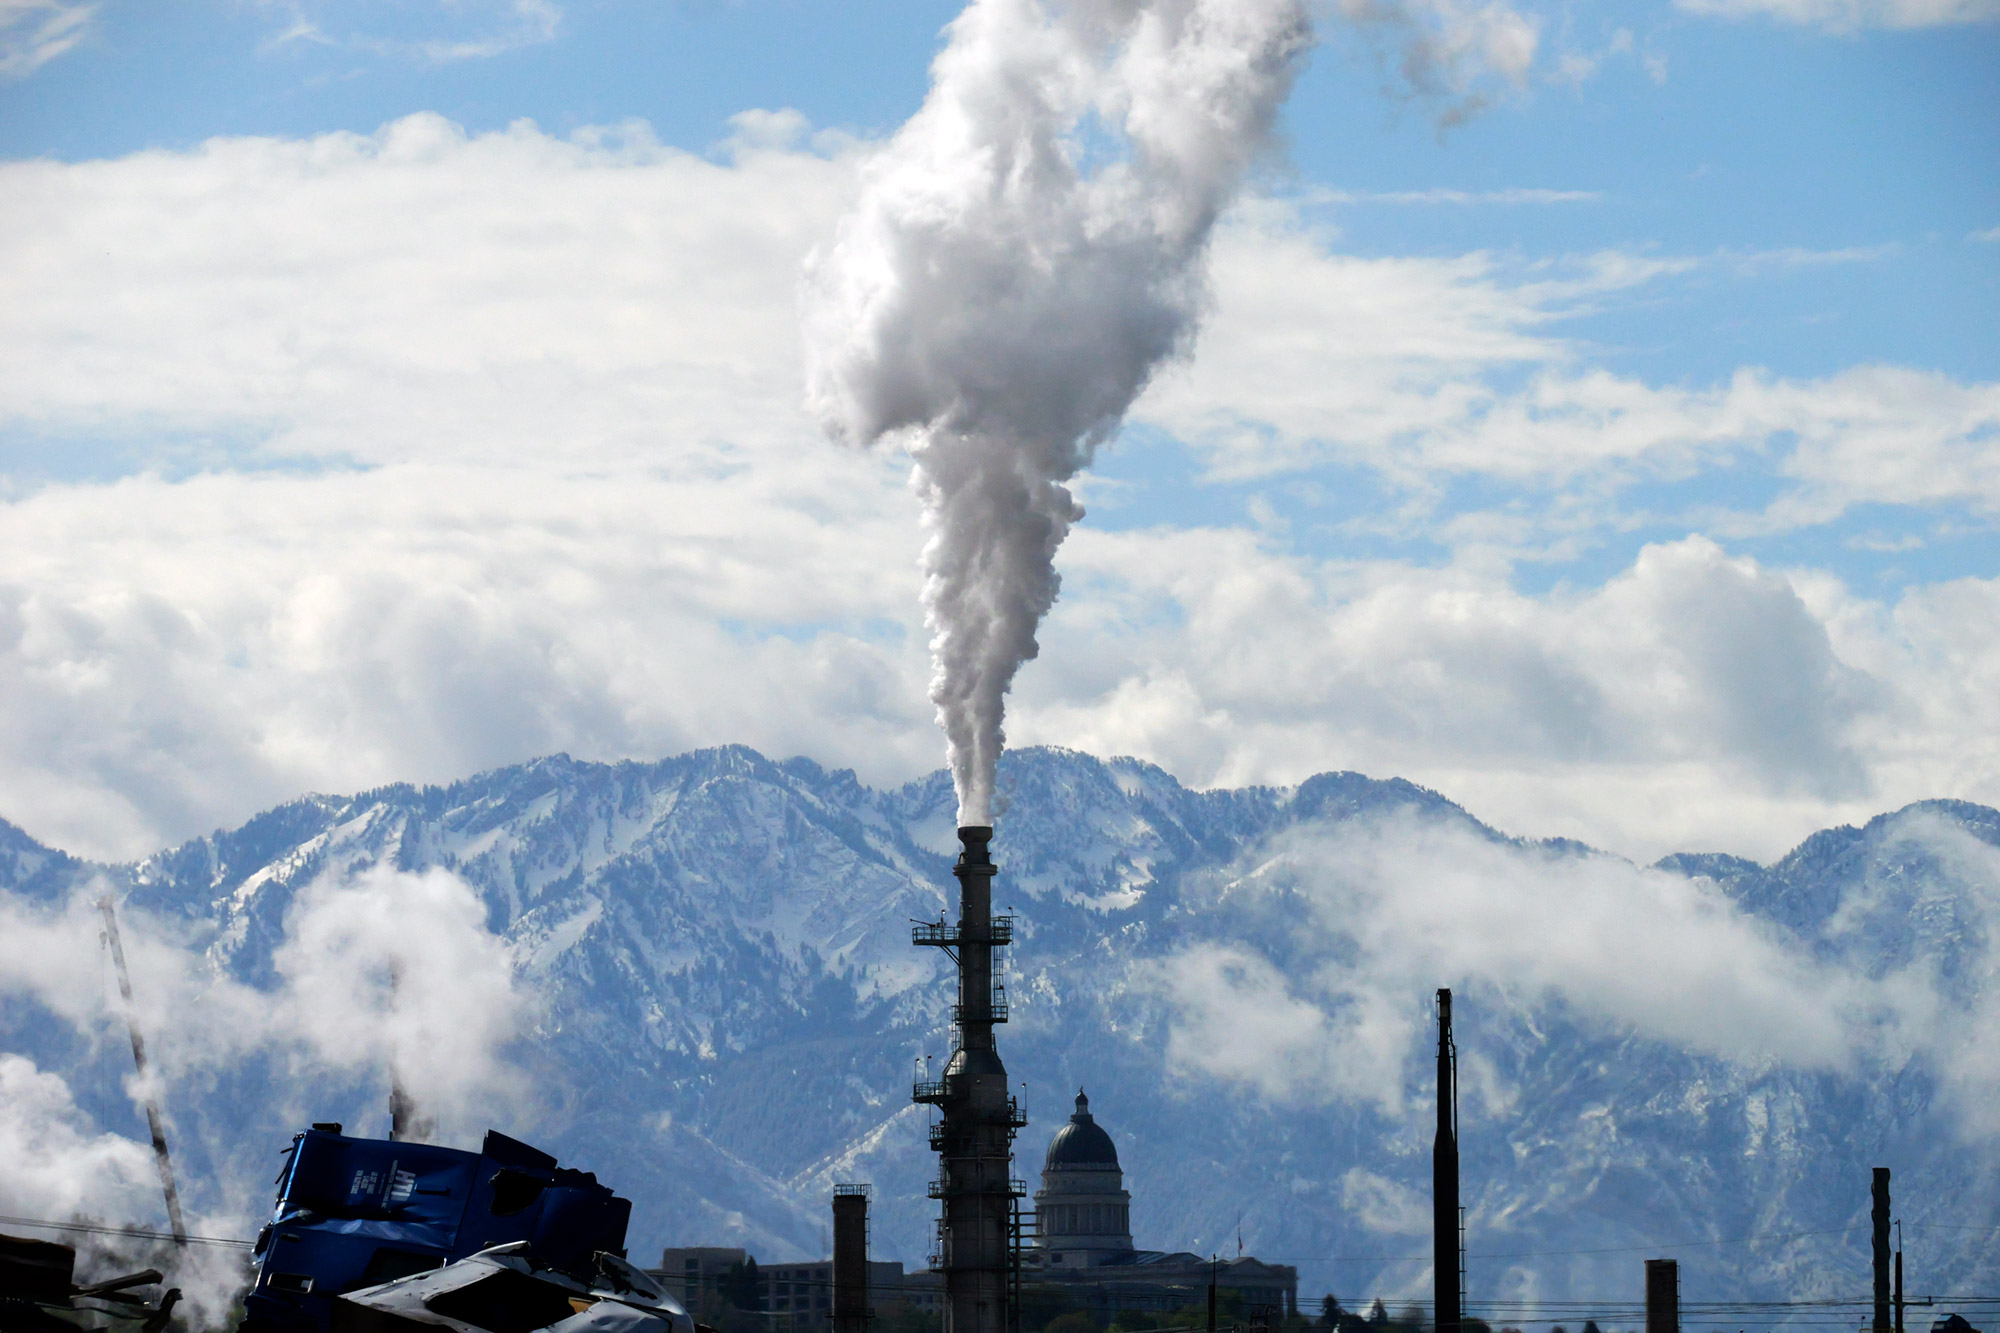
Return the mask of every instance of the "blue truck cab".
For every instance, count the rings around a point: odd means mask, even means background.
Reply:
[[[600,1250],[622,1256],[631,1206],[588,1173],[559,1167],[555,1158],[505,1135],[489,1130],[478,1153],[415,1142],[352,1138],[330,1123],[296,1135],[281,1176],[272,1221],[261,1230],[253,1254],[258,1274],[248,1296],[241,1333],[329,1333],[333,1297],[450,1263],[496,1245],[527,1241],[538,1260],[555,1269],[588,1272]]]

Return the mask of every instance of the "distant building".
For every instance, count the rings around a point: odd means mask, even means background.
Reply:
[[[1130,1204],[1114,1142],[1090,1114],[1088,1099],[1080,1089],[1073,1114],[1051,1139],[1034,1201],[1037,1230],[1022,1257],[1023,1281],[1035,1287],[1059,1289],[1079,1303],[1103,1309],[1171,1309],[1204,1302],[1211,1279],[1219,1291],[1235,1293],[1247,1314],[1279,1318],[1297,1313],[1297,1269],[1248,1257],[1212,1260],[1194,1253],[1137,1250],[1131,1235]],[[779,1329],[825,1329],[832,1309],[832,1261],[828,1260],[758,1266],[757,1306]],[[748,1262],[747,1252],[738,1248],[692,1247],[664,1250],[657,1276],[693,1310],[705,1295],[722,1295],[724,1278]],[[943,1314],[942,1275],[934,1271],[905,1272],[900,1262],[869,1262],[869,1305],[879,1307],[901,1302],[927,1314]]]
[[[827,1326],[832,1306],[832,1260],[806,1262],[759,1264],[757,1271],[757,1310],[777,1318],[777,1326],[803,1330]],[[752,1258],[745,1249],[724,1247],[679,1247],[663,1250],[659,1268],[649,1271],[691,1310],[697,1310],[705,1297],[727,1297],[724,1281],[733,1271],[739,1272]],[[934,1282],[926,1286],[930,1274],[905,1274],[901,1262],[869,1262],[870,1303],[904,1300],[926,1311],[940,1310],[940,1293]]]
[[[704,1295],[720,1294],[722,1282],[732,1268],[745,1264],[750,1255],[742,1248],[714,1247],[677,1247],[663,1250],[660,1268],[652,1272],[690,1310],[695,1309]]]
[[[830,1260],[795,1263],[776,1263],[759,1266],[759,1292],[761,1309],[767,1313],[792,1315],[792,1327],[801,1329],[825,1325],[829,1321],[832,1303],[832,1264]],[[903,1298],[906,1279],[901,1262],[868,1262],[869,1299],[872,1304]]]
[[[1110,1135],[1090,1116],[1088,1098],[1080,1089],[1072,1117],[1052,1137],[1045,1156],[1041,1187],[1035,1194],[1038,1259],[1050,1267],[1083,1268],[1114,1262],[1136,1253],[1130,1232],[1130,1193],[1123,1188],[1122,1170]]]
[[[1045,1158],[1041,1187],[1034,1195],[1037,1228],[1033,1245],[1023,1256],[1024,1279],[1038,1284],[1057,1283],[1087,1291],[1105,1308],[1172,1308],[1205,1299],[1211,1276],[1218,1289],[1237,1293],[1246,1309],[1283,1317],[1297,1312],[1297,1271],[1291,1266],[1265,1263],[1252,1257],[1213,1261],[1191,1252],[1137,1250],[1131,1237],[1130,1200],[1113,1140],[1091,1115],[1087,1096],[1080,1089],[1072,1116],[1052,1137]]]

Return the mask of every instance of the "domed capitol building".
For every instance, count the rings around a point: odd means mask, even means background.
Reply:
[[[1184,1305],[1193,1291],[1204,1293],[1212,1277],[1217,1288],[1239,1293],[1247,1310],[1277,1317],[1297,1313],[1297,1271],[1292,1266],[1267,1264],[1252,1257],[1212,1260],[1190,1252],[1168,1252],[1136,1249],[1131,1233],[1130,1194],[1124,1187],[1122,1169],[1112,1137],[1091,1115],[1087,1096],[1080,1088],[1072,1117],[1052,1137],[1045,1156],[1041,1188],[1034,1194],[1036,1233],[1022,1264],[1036,1282],[1074,1283],[1099,1289],[1107,1306]]]

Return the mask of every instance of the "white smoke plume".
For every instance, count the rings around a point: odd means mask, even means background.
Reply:
[[[830,246],[808,260],[804,287],[809,401],[832,434],[861,446],[892,439],[908,447],[928,527],[924,595],[935,663],[931,691],[946,738],[963,823],[989,824],[1006,695],[1021,664],[1037,655],[1036,629],[1059,591],[1053,556],[1081,511],[1066,485],[1110,436],[1157,366],[1188,347],[1204,303],[1203,257],[1216,220],[1263,149],[1310,43],[1310,23],[1299,0],[1096,0],[976,0],[952,23],[925,105],[864,168],[862,195]]]

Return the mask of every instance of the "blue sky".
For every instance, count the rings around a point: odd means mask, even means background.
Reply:
[[[912,562],[921,537],[898,458],[831,447],[804,416],[793,296],[802,255],[831,236],[865,156],[920,107],[953,4],[807,2],[107,3],[0,2],[0,325],[19,354],[0,384],[0,546],[7,547],[0,813],[77,850],[136,854],[313,788],[444,777],[554,749],[606,757],[738,740],[900,781],[937,763]],[[1773,855],[1810,829],[1934,794],[1998,801],[2000,512],[2000,11],[1987,0],[1733,0],[1709,5],[1406,2],[1359,23],[1333,5],[1285,115],[1284,143],[1215,242],[1212,313],[1190,362],[1165,370],[1079,488],[1091,513],[1061,557],[1067,590],[1016,693],[1012,737],[1150,757],[1191,783],[1286,781],[1344,766],[1424,780],[1517,832],[1578,836],[1640,856],[1688,846]]]

